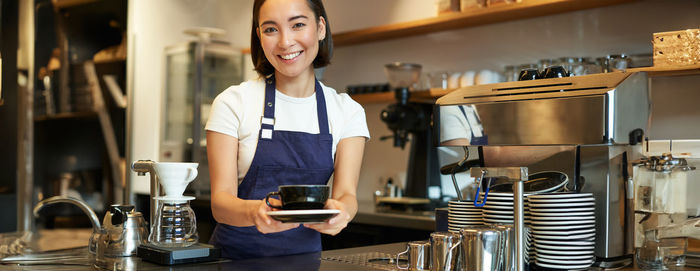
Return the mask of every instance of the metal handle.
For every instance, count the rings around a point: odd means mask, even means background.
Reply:
[[[461,239],[460,239],[450,248],[447,257],[445,257],[445,261],[443,265],[444,270],[447,271],[453,269],[448,264],[452,262],[452,260],[453,250],[461,244]]]
[[[403,270],[407,270],[410,266],[410,262],[404,267],[403,268],[400,264],[400,256],[403,254],[407,254],[409,252],[409,248],[407,248],[404,252],[398,253],[396,257],[396,264],[397,268]]]

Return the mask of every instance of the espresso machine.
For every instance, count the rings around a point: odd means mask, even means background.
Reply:
[[[631,178],[631,161],[641,157],[641,143],[650,115],[650,100],[647,74],[642,72],[634,73],[624,71],[580,76],[499,83],[460,88],[438,99],[434,119],[436,136],[442,146],[478,146],[480,167],[527,167],[529,172],[558,171],[570,176],[566,189],[570,191],[593,193],[595,199],[595,266],[606,268],[624,267],[632,262],[633,248],[633,213],[629,185]],[[470,119],[478,119],[478,125],[469,125],[469,114],[473,114]],[[476,134],[488,140],[469,140]]]

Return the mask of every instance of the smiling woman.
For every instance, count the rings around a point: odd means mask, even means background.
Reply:
[[[224,257],[239,259],[317,252],[321,250],[320,233],[335,235],[345,228],[357,212],[356,190],[365,142],[369,137],[364,109],[346,94],[340,94],[316,80],[313,69],[328,66],[332,53],[332,42],[328,19],[321,0],[255,0],[253,10],[253,21],[251,29],[251,50],[254,66],[260,77],[225,90],[214,100],[207,126],[207,150],[211,175],[212,215],[219,222],[209,242],[222,248]],[[293,216],[290,210],[275,210],[262,200],[269,192],[276,191],[283,185],[324,185],[332,183],[331,197],[325,202],[324,210],[301,210],[301,212],[328,212],[335,215],[320,223],[304,224],[318,221],[296,217],[291,220],[279,221],[280,215]],[[276,199],[270,198],[271,206],[281,206]]]

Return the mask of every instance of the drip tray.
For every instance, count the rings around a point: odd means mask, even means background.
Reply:
[[[322,260],[329,261],[344,263],[348,264],[364,266],[381,270],[399,270],[396,266],[396,254],[392,254],[379,252],[370,252],[366,253],[362,253],[338,256],[328,257],[323,257]],[[408,262],[406,260],[402,259],[400,264],[404,265]]]

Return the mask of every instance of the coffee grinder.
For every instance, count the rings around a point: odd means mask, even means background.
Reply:
[[[385,73],[394,92],[396,101],[381,112],[381,119],[394,134],[390,137],[382,137],[381,140],[392,138],[394,147],[404,148],[407,142],[410,141],[410,151],[405,191],[404,196],[419,198],[432,198],[439,199],[439,193],[434,197],[430,197],[428,192],[431,187],[437,187],[439,192],[440,182],[437,149],[432,139],[432,131],[430,127],[433,107],[432,103],[423,103],[409,102],[411,94],[420,77],[421,65],[397,62],[385,65]]]
[[[165,265],[203,262],[217,260],[221,255],[220,249],[207,244],[198,243],[195,214],[189,206],[189,201],[196,198],[182,195],[186,187],[197,175],[197,163],[160,163],[149,160],[140,160],[132,163],[132,170],[137,172],[139,176],[150,174],[150,206],[150,220],[151,230],[147,243],[139,246],[137,252],[137,256],[147,261]]]

